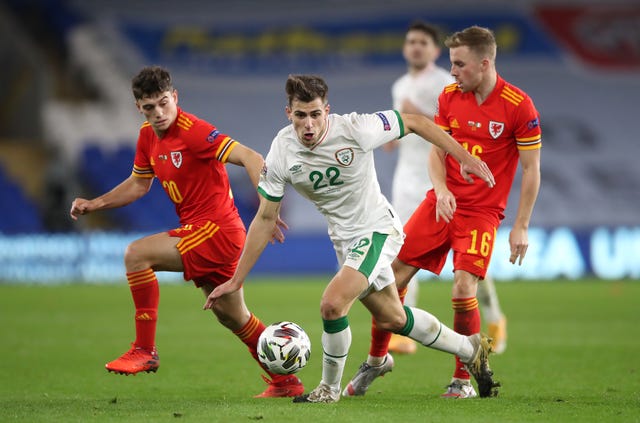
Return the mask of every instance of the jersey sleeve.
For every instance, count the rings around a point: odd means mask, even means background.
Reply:
[[[183,131],[182,138],[196,157],[206,159],[215,159],[225,164],[231,152],[238,142],[229,136],[221,132],[213,125],[203,120],[198,119],[191,115],[181,114],[178,118],[178,125]]]
[[[347,119],[353,139],[361,146],[364,151],[370,151],[392,140],[403,137],[406,133],[402,119],[399,113],[394,110],[389,110],[385,111],[381,111],[371,114],[365,114],[351,113]]]
[[[264,165],[260,177],[257,189],[260,195],[270,201],[278,202],[282,200],[288,179],[286,171],[286,166],[284,154],[281,147],[281,143],[278,142],[279,137],[275,137],[273,141],[270,150],[266,156]]]
[[[516,114],[515,131],[515,137],[518,150],[533,150],[541,148],[542,142],[541,138],[542,138],[539,115],[530,97],[527,96],[522,103],[518,106],[518,113]]]
[[[150,155],[151,138],[149,131],[151,131],[150,125],[146,122],[141,128],[139,133],[134,160],[132,175],[136,177],[147,178],[153,178],[155,174],[152,165]]]
[[[449,97],[448,94],[452,88],[455,89],[455,84],[451,84],[445,88],[438,98],[438,103],[436,111],[434,115],[434,121],[441,129],[450,134],[451,132],[451,128],[447,117],[448,115],[448,101]]]

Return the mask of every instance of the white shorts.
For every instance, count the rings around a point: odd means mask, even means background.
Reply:
[[[403,243],[404,234],[395,230],[390,234],[383,234],[376,232],[347,241],[343,242],[338,242],[334,244],[338,260],[341,266],[348,266],[362,273],[368,280],[368,287],[360,294],[359,299],[366,297],[372,290],[379,291],[388,286],[395,283],[395,279],[391,265],[400,250]]]

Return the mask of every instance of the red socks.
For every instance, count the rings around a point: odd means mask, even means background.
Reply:
[[[259,361],[257,353],[257,345],[260,334],[264,331],[266,326],[252,313],[247,323],[239,330],[233,332],[248,348],[250,353],[256,362],[262,366]],[[273,378],[274,374],[267,371],[268,374]]]
[[[480,332],[481,324],[480,314],[478,306],[478,302],[476,297],[471,297],[469,298],[453,298],[452,302],[454,313],[454,322],[453,327],[454,331],[463,335],[471,335]],[[456,355],[456,369],[453,376],[455,378],[466,379],[470,379],[469,373],[464,369],[464,365]]]
[[[136,310],[135,313],[136,335],[135,346],[150,350],[155,346],[155,340],[159,299],[159,288],[157,279],[153,270],[149,269],[126,274]]]

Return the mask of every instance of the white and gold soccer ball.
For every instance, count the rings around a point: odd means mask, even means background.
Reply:
[[[292,322],[286,321],[282,321],[271,325],[265,328],[258,341],[257,350],[258,358],[265,369],[273,373],[280,374],[292,374],[297,372],[307,364],[311,353],[311,343],[309,338],[305,331],[298,325]]]

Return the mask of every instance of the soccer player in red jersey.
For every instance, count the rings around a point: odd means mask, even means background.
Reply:
[[[160,365],[155,343],[159,297],[159,288],[155,271],[183,272],[185,281],[193,280],[206,296],[218,285],[227,281],[234,273],[245,242],[246,231],[233,200],[225,163],[243,166],[256,188],[264,161],[261,155],[218,130],[215,126],[178,108],[178,92],[173,87],[169,72],[162,67],[144,67],[133,79],[132,88],[137,108],[146,120],[139,133],[132,174],[109,192],[91,200],[77,198],[73,201],[70,212],[72,219],[99,210],[124,206],[147,194],[155,177],[175,205],[181,227],[144,237],[133,242],[126,249],[124,258],[127,278],[135,306],[136,338],[130,350],[117,359],[106,364],[107,371],[128,375],[143,371],[155,372]],[[265,326],[245,305],[242,289],[216,303],[212,310],[218,320],[244,343],[257,362],[257,341]],[[296,376],[268,374],[272,379],[263,377],[269,386],[259,397],[299,396],[305,389]],[[280,227],[287,228],[280,220],[271,242],[285,240]]]
[[[492,253],[497,229],[502,219],[518,163],[523,168],[518,209],[509,237],[511,263],[521,264],[528,247],[528,227],[540,184],[540,163],[541,131],[538,113],[530,97],[520,89],[502,79],[495,69],[496,43],[492,30],[474,26],[451,35],[445,43],[450,50],[451,72],[457,82],[446,87],[439,97],[435,122],[452,136],[473,155],[486,162],[494,174],[496,183],[492,189],[481,183],[469,184],[458,175],[458,163],[436,146],[432,147],[429,159],[429,170],[434,187],[413,214],[404,227],[406,235],[405,242],[393,264],[398,290],[404,290],[412,276],[421,268],[439,274],[444,266],[449,250],[453,250],[454,278],[452,301],[454,312],[454,330],[464,336],[480,332],[480,316],[476,294],[478,281],[485,277]],[[374,378],[391,370],[384,367],[390,333],[377,330],[374,324],[372,342],[366,370],[369,374],[358,372],[351,382],[353,391],[363,395]],[[477,395],[471,383],[469,373],[458,358],[452,380],[442,397],[469,398]]]

